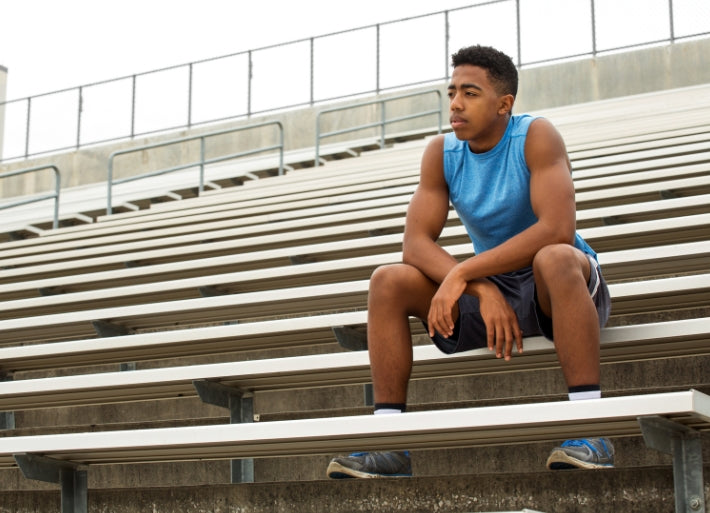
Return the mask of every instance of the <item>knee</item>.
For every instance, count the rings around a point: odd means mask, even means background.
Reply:
[[[536,277],[540,277],[548,281],[552,279],[558,279],[565,276],[569,276],[570,273],[579,273],[581,268],[580,265],[579,250],[567,244],[553,244],[544,247],[538,251],[533,260],[533,271]]]
[[[371,294],[375,293],[379,294],[392,293],[399,289],[404,282],[405,284],[406,264],[391,264],[381,266],[376,268],[371,275],[369,288]]]

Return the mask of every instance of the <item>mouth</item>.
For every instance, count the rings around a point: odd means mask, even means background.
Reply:
[[[459,116],[452,116],[450,119],[450,124],[453,129],[459,128],[460,127],[466,124],[467,121],[463,118]]]

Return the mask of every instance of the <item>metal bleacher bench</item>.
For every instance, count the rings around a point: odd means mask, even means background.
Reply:
[[[132,263],[148,262],[152,264],[178,259],[190,259],[217,254],[232,254],[239,260],[239,254],[257,249],[275,248],[282,252],[291,251],[292,257],[300,254],[297,248],[289,249],[289,245],[323,241],[350,240],[359,237],[369,237],[371,243],[376,243],[378,239],[371,234],[402,232],[409,194],[398,202],[386,201],[387,205],[361,209],[355,212],[338,213],[269,223],[221,228],[206,232],[186,233],[175,230],[169,238],[145,236],[145,240],[134,240],[130,237],[111,239],[111,243],[94,240],[81,241],[81,248],[73,241],[35,247],[0,250],[0,261],[3,268],[0,273],[0,282],[29,279],[33,273],[51,275],[53,269],[65,274],[75,269],[88,268],[95,270],[123,267]],[[621,223],[636,220],[658,220],[659,226],[665,224],[666,239],[672,239],[684,227],[703,222],[702,218],[682,219],[678,217],[687,214],[708,215],[709,194],[691,196],[578,210],[578,225],[583,228],[610,222],[619,225],[606,230],[630,231],[641,226],[624,228]],[[458,223],[456,212],[450,212],[451,223]],[[457,234],[464,234],[459,226]],[[51,250],[51,261],[46,257]]]
[[[141,284],[135,282],[135,277],[152,273],[135,273],[128,269],[120,271],[72,277],[0,284],[0,296],[6,300],[0,303],[0,319],[14,316],[20,311],[25,315],[59,313],[63,311],[96,308],[140,303],[195,298],[200,295],[240,293],[368,278],[375,266],[401,261],[401,252],[385,251],[402,243],[399,235],[384,236],[375,247],[382,250],[378,253],[331,260],[309,262],[298,265],[284,265],[210,274],[209,269],[189,261],[175,267],[175,272],[166,275],[165,270],[153,270],[151,265],[143,269],[153,271],[153,279]],[[651,275],[694,272],[705,270],[710,256],[710,240],[600,253],[599,257],[608,281],[617,277],[630,278],[641,278]],[[444,246],[455,258],[464,258],[472,255],[471,244]],[[332,250],[340,246],[343,252],[356,253],[357,246],[350,241],[328,245]],[[130,279],[131,285],[106,287],[91,287],[91,282],[113,286],[117,281]],[[243,255],[248,259],[256,260],[269,257],[270,251]],[[188,267],[196,267],[202,271],[194,277],[180,277]],[[87,289],[82,291],[72,291],[73,285]],[[220,270],[219,264],[214,262],[212,269]],[[47,291],[44,296],[37,297],[39,291]]]
[[[0,439],[0,466],[19,466],[27,477],[58,483],[62,486],[63,513],[83,513],[87,511],[87,465],[124,464],[128,463],[297,456],[359,450],[399,450],[423,448],[454,448],[550,440],[566,437],[643,435],[648,446],[662,452],[672,454],[676,495],[676,511],[703,511],[704,489],[699,431],[710,429],[710,397],[693,390],[679,392],[630,396],[571,402],[548,402],[406,413],[396,418],[372,415],[305,419],[254,423],[13,437]]]
[[[138,217],[115,216],[106,222],[67,228],[57,233],[7,244],[1,254],[8,257],[40,251],[42,247],[55,251],[61,248],[60,242],[64,240],[75,246],[80,239],[84,245],[113,244],[121,241],[120,234],[126,234],[133,240],[173,236],[177,233],[169,227],[178,225],[181,233],[211,231],[226,226],[243,226],[288,219],[294,217],[320,216],[337,211],[372,208],[377,205],[376,197],[381,196],[389,206],[399,192],[398,202],[406,202],[417,181],[416,166],[398,173],[398,177],[387,180],[379,176],[372,186],[359,176],[358,192],[348,192],[342,186],[336,189],[323,186],[317,197],[311,197],[315,192],[307,188],[301,195],[293,194],[285,198],[275,194],[266,198],[253,197],[259,190],[240,190],[223,195],[221,202],[213,201],[209,204],[192,201],[193,208],[185,206],[177,216],[174,210],[152,209]],[[681,160],[673,167],[664,165],[662,170],[638,171],[649,166],[643,161],[617,166],[609,166],[587,170],[587,174],[604,175],[603,180],[591,178],[583,179],[584,170],[575,173],[579,175],[577,201],[581,208],[624,203],[655,196],[661,191],[682,195],[710,191],[710,184],[702,166],[684,165],[692,156],[682,155]],[[604,183],[604,191],[598,190],[599,183]],[[702,151],[695,157],[704,160]],[[266,199],[272,203],[263,204]]]
[[[77,292],[73,294],[16,300],[0,303],[0,335],[4,344],[38,341],[55,341],[92,337],[99,333],[126,334],[139,330],[181,325],[244,321],[288,315],[303,315],[313,311],[331,311],[364,308],[368,285],[367,279],[285,287],[248,292],[165,301],[171,287],[179,292],[180,288],[206,286],[207,279],[193,278],[186,284],[170,281],[161,288],[153,283],[98,291]],[[652,279],[643,281],[609,284],[614,311],[618,314],[646,312],[653,309],[690,308],[707,304],[710,300],[710,273]],[[360,257],[360,268],[366,263],[365,268],[398,261],[399,253]],[[329,263],[313,264],[323,270],[340,267],[343,273],[353,272],[354,262],[333,261]],[[102,295],[110,302],[129,298],[131,294],[135,295],[135,303],[95,308]],[[311,271],[303,265],[290,268],[279,268],[294,276],[303,271]],[[707,246],[699,243],[700,258],[707,257]],[[287,279],[287,273],[272,273]],[[53,311],[52,306],[60,313],[39,313]],[[465,251],[467,247],[459,247],[458,253]],[[237,274],[248,277],[249,271]],[[229,281],[234,281],[237,276],[231,276]],[[250,273],[256,278],[259,272]]]
[[[317,219],[321,216],[346,212],[365,211],[369,209],[407,203],[416,186],[416,176],[411,176],[407,184],[338,196],[328,196],[306,200],[286,201],[282,200],[267,209],[263,206],[242,207],[237,203],[228,203],[216,211],[206,207],[202,212],[189,216],[171,215],[133,219],[134,223],[95,223],[80,231],[67,228],[56,234],[7,243],[1,254],[5,258],[49,250],[53,251],[68,247],[76,247],[79,242],[84,247],[118,243],[124,241],[138,241],[194,233],[209,236],[209,232],[221,229],[271,224],[271,230],[280,230],[282,224],[297,217]],[[630,203],[659,198],[659,190],[680,196],[707,193],[710,189],[710,179],[704,171],[693,168],[691,175],[668,178],[668,169],[663,180],[633,183],[644,176],[629,177],[626,183],[611,186],[603,189],[578,190],[576,196],[578,210],[596,207]]]

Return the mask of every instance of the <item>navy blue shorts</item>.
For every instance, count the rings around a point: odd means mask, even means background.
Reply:
[[[536,290],[532,269],[528,268],[487,278],[497,285],[515,312],[524,337],[542,335],[553,341],[552,320],[541,311],[537,303]],[[449,354],[478,348],[487,347],[486,328],[479,311],[478,298],[468,295],[463,295],[458,302],[460,314],[455,324],[453,336],[447,338],[442,336],[437,332],[432,339],[435,345],[443,352]],[[606,325],[611,309],[611,300],[607,286],[598,263],[591,255],[587,255],[591,266],[591,270],[588,288],[597,309],[600,327]]]

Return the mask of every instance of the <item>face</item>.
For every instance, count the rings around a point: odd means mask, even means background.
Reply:
[[[451,82],[448,88],[448,93],[450,101],[450,120],[451,126],[458,139],[468,141],[474,151],[486,151],[494,147],[504,133],[513,99],[512,95],[500,95],[494,88],[488,77],[487,71],[477,66],[467,65],[459,65],[454,68]]]

